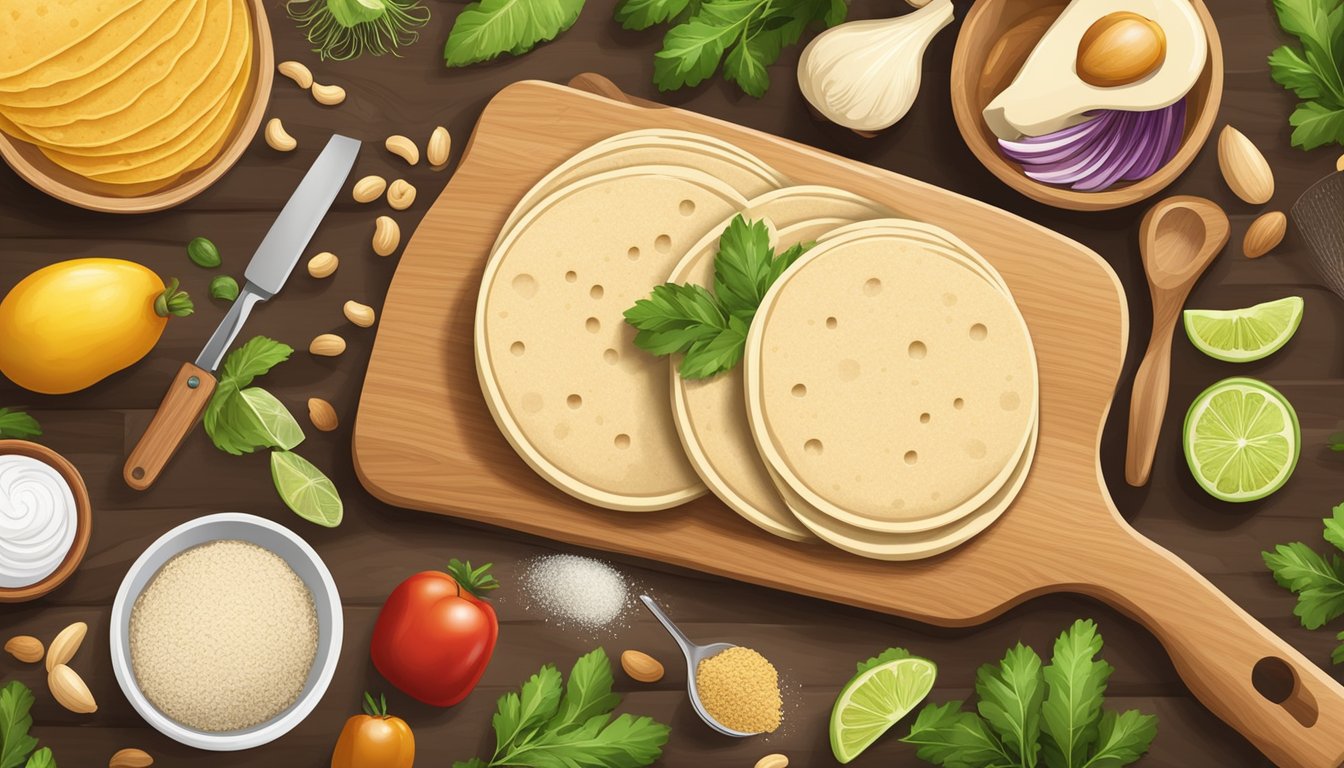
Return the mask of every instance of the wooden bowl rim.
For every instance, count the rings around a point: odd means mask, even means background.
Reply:
[[[85,209],[110,213],[144,213],[164,210],[188,201],[210,187],[236,164],[257,133],[267,108],[274,76],[274,48],[263,0],[248,0],[254,36],[254,54],[252,63],[255,73],[247,97],[249,104],[242,120],[232,127],[232,137],[221,152],[208,164],[165,187],[149,194],[134,196],[119,196],[93,191],[100,184],[90,179],[88,188],[79,188],[52,176],[50,171],[56,167],[43,157],[34,161],[20,151],[19,144],[26,144],[0,132],[0,155],[15,172],[31,186],[59,200]]]
[[[993,4],[1011,0],[977,0],[964,17],[954,49],[950,86],[954,117],[964,141],[984,167],[1011,188],[1034,200],[1060,208],[1083,211],[1112,210],[1141,202],[1159,193],[1173,182],[1189,167],[1212,133],[1221,104],[1225,70],[1221,41],[1217,27],[1204,0],[1189,0],[1205,29],[1209,53],[1201,79],[1207,74],[1210,79],[1202,110],[1189,127],[1181,148],[1169,161],[1150,176],[1127,186],[1096,192],[1081,192],[1033,181],[1005,159],[985,140],[979,129],[980,109],[975,106],[970,89],[970,79],[979,77],[979,72],[971,72],[968,38]]]
[[[0,440],[0,456],[11,455],[25,456],[41,461],[55,469],[69,485],[76,502],[76,533],[70,549],[57,569],[40,581],[28,586],[16,588],[0,588],[0,603],[12,603],[29,601],[43,596],[60,586],[77,570],[85,555],[91,538],[92,518],[91,502],[84,480],[75,466],[57,452],[45,446],[25,440]]]

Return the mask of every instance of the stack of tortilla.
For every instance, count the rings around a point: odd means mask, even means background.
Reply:
[[[23,0],[0,0],[0,123],[0,129],[15,139],[35,145],[51,162],[82,177],[108,185],[109,191],[130,196],[162,189],[189,172],[209,164],[223,148],[239,117],[253,68],[253,26],[247,0],[76,0],[64,3],[36,3]]]
[[[1036,361],[1027,327],[1001,275],[979,254],[946,230],[906,218],[864,197],[826,186],[792,184],[760,160],[715,138],[662,129],[617,135],[579,153],[538,182],[507,219],[486,265],[474,323],[476,360],[483,393],[500,429],[522,458],[552,485],[588,503],[623,511],[665,510],[710,491],[741,517],[777,536],[796,541],[819,540],[862,556],[893,561],[929,557],[957,546],[983,530],[1008,508],[1026,478],[1036,444],[1038,405]],[[685,380],[679,374],[680,359],[654,356],[638,348],[622,313],[662,282],[691,283],[713,290],[719,238],[738,215],[749,221],[764,221],[777,252],[797,244],[815,244],[772,285],[752,322],[742,364],[709,379]]]

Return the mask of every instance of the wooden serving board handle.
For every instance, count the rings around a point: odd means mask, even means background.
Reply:
[[[218,383],[213,375],[191,363],[185,363],[179,370],[146,431],[130,454],[124,467],[123,478],[129,487],[143,491],[152,485],[204,411]]]
[[[1079,551],[1079,562],[1091,561],[1090,571],[1078,590],[1118,607],[1144,625],[1162,642],[1184,682],[1207,708],[1236,729],[1281,768],[1336,768],[1344,763],[1344,686],[1246,612],[1180,559],[1121,523],[1117,526],[1123,537],[1095,549],[1093,558]],[[1090,549],[1096,541],[1080,545]]]

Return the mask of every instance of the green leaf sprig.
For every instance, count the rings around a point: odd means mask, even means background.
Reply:
[[[567,766],[573,768],[642,768],[657,761],[671,729],[647,717],[623,714],[613,719],[612,712],[621,698],[612,692],[613,677],[610,661],[601,647],[579,658],[570,673],[567,685],[554,665],[546,665],[523,684],[519,692],[500,697],[492,721],[497,745],[489,761],[478,758],[453,763],[455,768],[501,768],[505,766]]]
[[[666,283],[655,287],[650,297],[639,301],[624,313],[625,321],[637,330],[634,342],[637,347],[657,356],[684,354],[679,371],[685,379],[704,379],[732,369],[743,357],[747,332],[764,295],[783,272],[804,254],[811,244],[798,244],[777,255],[770,243],[770,232],[763,220],[748,223],[739,213],[730,223],[720,238],[714,265],[714,287],[713,292],[699,285]]]
[[[975,712],[963,710],[961,701],[925,705],[903,741],[916,745],[918,759],[948,768],[1118,768],[1135,762],[1147,751],[1156,735],[1157,719],[1133,709],[1120,713],[1103,709],[1104,692],[1113,667],[1098,658],[1103,642],[1092,620],[1079,620],[1056,639],[1050,665],[1044,666],[1034,650],[1020,643],[1008,650],[999,664],[986,664],[978,670],[976,683],[977,703]]]
[[[654,83],[663,92],[697,85],[713,75],[721,63],[726,80],[736,83],[743,92],[760,99],[771,84],[767,68],[777,61],[783,48],[797,43],[806,29],[817,22],[828,28],[844,21],[849,6],[844,0],[622,0],[615,13],[616,20],[628,29],[641,30],[660,23],[675,22],[664,36],[662,48],[654,55]]]
[[[1274,50],[1268,58],[1271,77],[1301,100],[1288,120],[1294,128],[1291,139],[1292,145],[1307,150],[1332,143],[1344,143],[1344,75],[1340,72],[1344,61],[1344,8],[1339,0],[1273,0],[1280,28],[1299,39],[1301,50],[1285,45]]]
[[[31,691],[23,684],[17,681],[11,681],[0,689],[0,768],[58,768],[50,749],[45,747],[37,749],[38,740],[29,734],[32,724],[31,709],[35,700]]]
[[[491,60],[505,53],[517,56],[526,53],[542,42],[551,41],[574,24],[583,8],[586,0],[479,0],[469,4],[458,14],[445,44],[444,56],[447,67],[460,67]]]
[[[0,439],[28,439],[42,435],[42,430],[37,420],[25,412],[9,408],[0,408]]]
[[[1277,583],[1297,595],[1297,602],[1293,612],[1307,629],[1317,629],[1344,615],[1344,561],[1338,551],[1327,557],[1320,554],[1301,541],[1277,545],[1274,550],[1262,552],[1262,557]],[[1344,503],[1332,508],[1332,516],[1324,520],[1323,538],[1337,549],[1344,552]],[[1336,635],[1341,644],[1331,653],[1334,664],[1344,663],[1344,631]]]

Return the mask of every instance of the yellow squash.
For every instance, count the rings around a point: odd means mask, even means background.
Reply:
[[[184,316],[192,313],[192,303],[173,278],[167,286],[154,272],[134,262],[104,258],[85,258],[60,262],[34,272],[17,284],[0,303],[0,373],[21,387],[44,394],[63,394],[84,389],[143,358],[157,344],[170,316]]]

